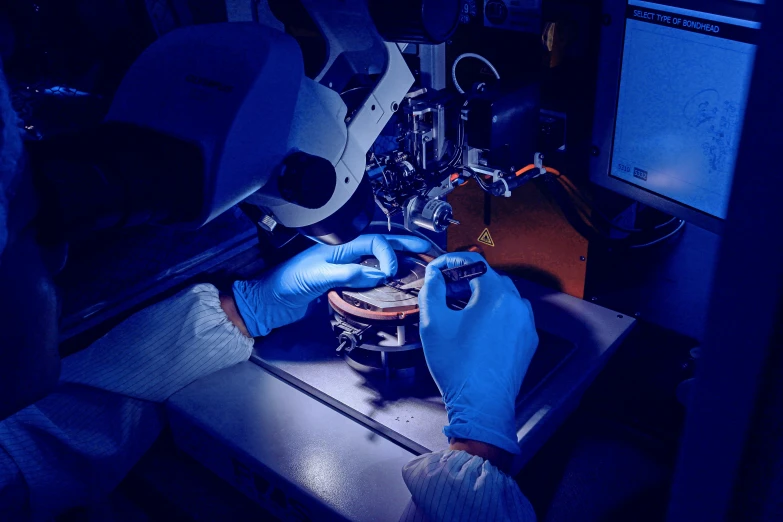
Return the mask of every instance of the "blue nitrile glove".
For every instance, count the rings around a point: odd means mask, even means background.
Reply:
[[[514,454],[519,453],[515,423],[515,400],[538,343],[532,310],[529,302],[521,297],[510,279],[499,275],[490,268],[486,274],[470,281],[472,295],[465,309],[460,311],[449,309],[446,303],[446,285],[440,270],[485,260],[475,252],[443,255],[427,267],[424,285],[419,295],[421,314],[420,332],[427,364],[442,394],[448,413],[449,425],[443,429],[449,439],[466,439],[490,444]]]
[[[427,240],[411,236],[364,235],[349,243],[338,246],[316,245],[294,257],[256,281],[238,281],[233,284],[233,289],[238,309],[251,335],[255,337],[268,334],[272,329],[290,324],[304,317],[309,304],[329,290],[336,287],[371,288],[376,286],[397,273],[398,265],[395,250],[419,253],[427,252],[431,246]],[[380,270],[354,263],[364,256],[375,256],[380,262]]]

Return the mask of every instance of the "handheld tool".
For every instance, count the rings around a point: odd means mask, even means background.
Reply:
[[[487,266],[485,262],[481,261],[458,267],[440,269],[442,273],[447,285],[450,285],[462,281],[469,281],[487,273]],[[413,295],[418,296],[421,282],[417,281],[409,284],[401,284],[395,281],[384,283],[385,286]]]

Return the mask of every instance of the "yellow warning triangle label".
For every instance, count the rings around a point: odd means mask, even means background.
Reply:
[[[495,244],[488,229],[489,228],[485,228],[481,234],[478,239],[479,242],[485,244],[489,246],[495,247]]]

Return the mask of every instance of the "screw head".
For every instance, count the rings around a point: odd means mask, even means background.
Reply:
[[[607,13],[605,13],[602,18],[602,22],[604,26],[608,26],[611,25],[612,21],[612,16]]]
[[[580,256],[580,260],[581,262],[585,262],[586,261],[586,257],[584,256]]]
[[[595,146],[594,145],[591,149],[591,155],[595,157],[599,156],[600,155],[600,151],[599,147]]]
[[[591,297],[591,301],[594,302],[598,301],[598,298],[596,297]]]
[[[498,118],[497,116],[493,116],[492,121],[493,123],[497,123],[498,122]]]

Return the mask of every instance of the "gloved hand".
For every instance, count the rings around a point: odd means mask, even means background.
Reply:
[[[252,337],[268,334],[272,329],[292,323],[304,317],[309,304],[329,290],[336,287],[369,288],[376,286],[397,273],[398,266],[395,249],[416,253],[426,253],[431,247],[429,242],[421,238],[409,236],[364,235],[349,243],[338,246],[317,245],[299,254],[256,281],[236,281],[233,286],[237,307]],[[372,255],[380,261],[380,270],[353,263],[362,257]]]
[[[491,269],[484,275],[470,281],[472,295],[465,309],[458,311],[448,308],[446,302],[446,285],[440,269],[460,266],[485,260],[479,255],[471,252],[441,256],[427,267],[424,285],[419,295],[421,312],[420,331],[425,357],[431,373],[442,394],[448,413],[449,425],[443,429],[449,439],[463,439],[483,442],[515,454],[519,453],[515,423],[515,401],[538,342],[531,306],[527,300],[522,299],[510,279],[499,275]]]

